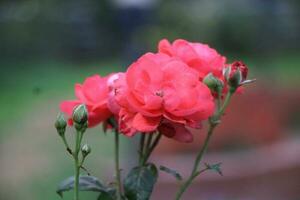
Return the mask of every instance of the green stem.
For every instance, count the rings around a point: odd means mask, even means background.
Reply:
[[[79,177],[80,167],[79,158],[80,144],[82,137],[83,133],[81,131],[77,131],[76,136],[75,148],[75,152],[73,153],[75,169],[75,174],[74,191],[74,200],[79,200]]]
[[[205,139],[203,147],[201,149],[196,157],[194,164],[194,166],[192,172],[187,180],[183,184],[178,191],[176,195],[176,200],[179,200],[188,187],[189,187],[194,179],[195,178],[200,174],[197,170],[199,166],[201,160],[204,154],[207,149],[209,142],[210,139],[212,134],[215,127],[215,125],[210,125],[208,133]]]
[[[64,135],[60,138],[62,138],[64,144],[67,151],[70,155],[73,155],[71,148],[70,148],[68,143],[65,137],[65,135]]]
[[[225,110],[228,105],[233,94],[232,92],[228,92],[228,93],[225,98],[224,102],[222,106],[219,110],[217,114],[218,119],[219,118],[224,114]]]
[[[115,180],[117,185],[116,190],[117,190],[116,194],[117,192],[117,200],[121,200],[121,181],[119,165],[119,134],[117,130],[115,130],[115,166],[116,180]]]
[[[140,142],[139,157],[139,164],[142,165],[142,163],[144,155],[144,151],[145,137],[145,133],[141,133]]]
[[[223,105],[220,107],[218,107],[218,111],[217,112],[209,121],[209,127],[208,132],[203,145],[196,157],[194,164],[193,169],[189,177],[181,186],[176,194],[176,200],[180,200],[183,194],[186,190],[191,184],[194,179],[200,174],[204,171],[203,170],[199,171],[198,170],[200,162],[202,158],[208,147],[208,145],[214,130],[216,126],[217,126],[222,115],[224,114],[225,110],[229,103],[232,95],[235,92],[231,90],[227,93]]]
[[[151,145],[147,150],[144,156],[143,157],[142,161],[142,165],[145,165],[151,154],[159,142],[162,135],[160,132],[156,137]]]
[[[86,168],[82,165],[80,165],[80,168],[86,172],[89,177],[91,174],[88,170],[87,168]]]
[[[145,152],[149,151],[147,150],[150,149],[150,146],[152,142],[153,133],[149,133],[147,139],[147,141],[145,149],[146,149]]]
[[[79,163],[80,168],[82,165],[83,167],[83,164],[86,158],[86,156],[84,157],[83,155],[82,158],[80,162]]]
[[[222,88],[218,88],[217,93],[218,97],[217,95],[217,109],[219,110],[221,107],[221,102],[222,104],[221,100],[222,92]]]

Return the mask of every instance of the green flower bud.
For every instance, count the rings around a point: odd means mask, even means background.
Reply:
[[[242,81],[242,74],[240,70],[238,69],[231,75],[233,76],[230,76],[228,83],[228,84],[231,88],[235,88],[235,89],[239,87]]]
[[[82,131],[86,129],[87,127],[88,114],[86,106],[84,104],[80,104],[82,105],[77,106],[73,111],[72,119],[74,123],[75,128]]]
[[[207,74],[203,80],[203,83],[207,85],[209,89],[213,92],[217,92],[221,91],[223,87],[223,83],[211,73]]]
[[[91,147],[87,144],[86,144],[82,146],[81,150],[83,157],[85,157],[89,154],[91,153]]]
[[[55,127],[59,135],[62,136],[65,134],[65,130],[66,130],[67,123],[62,113],[59,113],[55,122]]]
[[[230,76],[231,71],[231,67],[227,67],[223,69],[223,76],[224,76],[226,81],[228,81]]]

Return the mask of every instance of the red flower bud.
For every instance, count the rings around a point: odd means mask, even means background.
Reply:
[[[248,73],[248,69],[246,65],[241,61],[236,61],[232,63],[231,66],[230,78],[235,74],[237,70],[240,70],[242,77],[242,81],[246,80]]]
[[[247,67],[243,62],[239,61],[235,61],[228,67],[224,69],[223,74],[228,83],[228,84],[232,89],[234,91],[246,80],[248,72],[248,68]]]

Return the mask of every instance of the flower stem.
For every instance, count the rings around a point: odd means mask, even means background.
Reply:
[[[160,132],[156,137],[151,145],[148,146],[150,147],[146,149],[146,152],[144,156],[143,157],[142,161],[142,165],[145,165],[151,154],[159,142],[162,135]],[[151,138],[152,140],[152,137]]]
[[[209,142],[210,139],[212,134],[215,127],[215,125],[210,125],[207,135],[205,139],[203,147],[201,149],[196,157],[194,164],[194,166],[192,172],[189,177],[180,188],[177,193],[176,196],[176,200],[179,200],[188,187],[189,187],[194,179],[195,178],[200,174],[197,170],[199,166],[201,160],[204,154],[207,149]]]
[[[228,92],[228,93],[225,98],[224,102],[222,106],[219,110],[217,114],[218,119],[219,118],[224,114],[225,110],[228,105],[233,94],[232,92]]]
[[[144,153],[145,149],[144,151],[145,139],[145,133],[141,133],[140,142],[139,157],[139,163],[141,167],[143,161]]]
[[[79,176],[80,168],[79,157],[80,145],[83,133],[81,131],[77,131],[76,136],[75,148],[75,152],[73,153],[75,169],[75,174],[74,191],[74,200],[79,200]]]
[[[200,174],[204,171],[203,170],[199,171],[198,170],[200,162],[202,158],[208,147],[208,145],[214,130],[216,126],[217,126],[222,115],[224,114],[225,110],[229,103],[232,95],[234,91],[230,92],[228,92],[225,98],[223,105],[219,107],[219,105],[217,113],[214,116],[210,118],[209,123],[209,127],[208,132],[203,145],[196,157],[194,164],[193,169],[189,177],[181,186],[176,194],[175,200],[180,200],[183,194],[186,190],[191,184],[194,179]]]
[[[70,155],[73,155],[71,148],[70,148],[65,136],[66,135],[61,136],[62,139],[64,144],[67,151]]]
[[[116,180],[115,180],[117,185],[116,188],[117,200],[121,200],[121,180],[120,176],[119,161],[119,134],[117,130],[115,130],[115,166]]]
[[[152,142],[153,133],[149,133],[147,139],[146,147],[144,148],[146,149],[145,152],[147,152],[150,148],[150,144],[151,146]]]
[[[222,88],[218,87],[217,94],[217,109],[219,110],[221,107],[221,102],[222,104],[221,100],[222,92]]]

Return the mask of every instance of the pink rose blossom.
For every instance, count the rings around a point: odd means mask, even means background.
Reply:
[[[107,105],[108,93],[108,88],[107,83],[108,77],[100,77],[99,75],[95,75],[87,78],[86,79],[83,84],[75,84],[75,96],[78,98],[75,100],[69,100],[61,102],[60,106],[60,110],[65,113],[69,116],[69,125],[72,125],[72,121],[71,117],[74,108],[80,104],[85,104],[87,108],[88,112],[88,126],[91,127],[95,126],[105,120],[109,118],[112,114]]]
[[[126,135],[131,136],[137,131],[144,132],[150,132],[154,131],[158,128],[163,134],[167,136],[183,142],[191,142],[192,136],[185,126],[199,128],[201,121],[206,119],[214,113],[214,104],[212,95],[206,85],[199,81],[199,77],[197,71],[189,67],[183,62],[176,58],[172,58],[168,55],[159,53],[155,54],[151,53],[147,53],[140,58],[128,68],[126,74],[119,74],[112,87],[114,101],[120,106],[119,115],[119,123],[120,131]],[[171,130],[176,131],[171,134]]]
[[[226,62],[226,58],[218,53],[216,50],[210,47],[206,44],[189,42],[185,40],[181,39],[175,40],[172,44],[166,39],[164,39],[159,42],[158,48],[158,52],[166,54],[170,56],[179,58],[189,66],[194,69],[198,71],[201,81],[207,74],[211,73],[218,78],[222,78],[222,71],[224,67]]]

